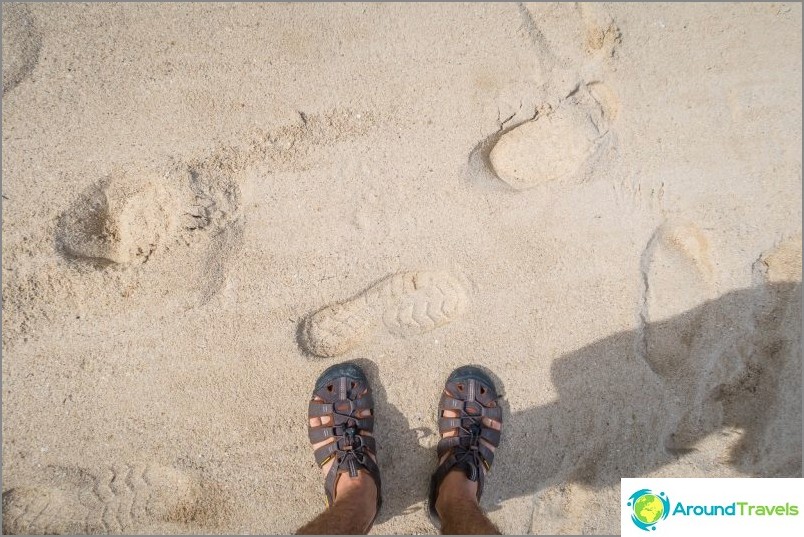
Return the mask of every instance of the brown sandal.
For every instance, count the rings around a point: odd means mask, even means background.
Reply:
[[[333,438],[331,442],[318,448],[314,452],[316,462],[320,468],[335,457],[335,460],[325,479],[325,490],[328,509],[335,502],[335,488],[340,475],[346,473],[352,478],[356,478],[360,469],[364,470],[374,479],[377,489],[377,513],[381,504],[381,482],[379,468],[369,454],[376,455],[376,442],[374,436],[361,434],[373,432],[373,400],[367,378],[360,367],[350,363],[341,363],[330,367],[323,372],[316,382],[314,393],[308,408],[308,436],[312,445]],[[331,422],[315,427],[309,426],[309,418],[331,417]],[[358,417],[363,410],[370,410],[371,416]],[[316,396],[322,400],[317,402]]]
[[[494,383],[486,373],[477,367],[471,366],[463,366],[453,371],[448,378],[439,403],[438,414],[439,431],[442,437],[437,446],[437,455],[439,462],[444,455],[449,454],[431,477],[428,505],[431,519],[436,526],[440,528],[440,520],[435,508],[439,487],[445,476],[454,469],[459,469],[465,472],[469,479],[478,483],[477,494],[478,501],[483,493],[485,473],[490,470],[494,457],[494,452],[485,443],[495,447],[499,445],[501,431],[485,425],[482,421],[484,417],[502,424],[502,409],[497,403],[499,397]],[[459,413],[459,417],[447,417],[443,416],[445,409]],[[442,436],[449,431],[458,431],[455,436],[446,437]]]

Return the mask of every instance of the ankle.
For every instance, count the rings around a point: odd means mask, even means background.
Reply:
[[[478,505],[477,492],[478,482],[471,481],[462,470],[454,469],[444,477],[440,485],[437,498],[435,504],[436,510],[443,519],[444,514],[451,511],[453,506],[459,504],[467,504]]]
[[[346,474],[341,475],[337,484],[334,505],[351,511],[353,515],[357,517],[367,525],[372,521],[376,513],[377,505],[377,489],[376,484],[371,476],[364,471],[360,471],[357,477],[353,478]]]
[[[344,473],[339,477],[335,488],[336,492],[335,494],[336,498],[340,498],[346,496],[363,497],[367,498],[372,496],[376,503],[377,486],[372,477],[365,470],[359,470],[357,477],[350,477],[348,473]]]

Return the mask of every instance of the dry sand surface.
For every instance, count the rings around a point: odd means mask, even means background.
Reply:
[[[322,509],[323,481],[313,461],[305,428],[308,397],[321,370],[341,360],[359,360],[374,386],[385,503],[374,533],[433,533],[424,505],[437,440],[435,410],[444,378],[458,364],[477,363],[493,371],[505,393],[504,436],[482,503],[504,532],[618,533],[620,476],[801,476],[801,6],[797,4],[674,5],[472,4],[427,5],[4,4],[3,11],[2,183],[3,403],[3,526],[7,532],[290,532]]]

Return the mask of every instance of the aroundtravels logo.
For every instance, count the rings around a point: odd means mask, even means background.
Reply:
[[[670,500],[664,492],[656,494],[649,489],[640,489],[630,496],[626,506],[632,507],[631,520],[636,526],[644,531],[655,530],[658,522],[667,518],[670,511]]]
[[[804,478],[652,478],[622,478],[620,485],[620,531],[623,537],[636,537],[733,534],[740,535],[763,535],[801,537],[804,533]]]
[[[636,491],[628,499],[626,505],[631,508],[631,520],[635,526],[644,531],[655,531],[657,523],[666,519],[669,515],[685,517],[716,517],[720,516],[733,517],[799,517],[799,505],[788,502],[784,504],[754,504],[744,501],[735,501],[724,504],[703,505],[687,504],[678,500],[672,510],[669,496],[663,492],[656,493],[649,489],[644,488]]]

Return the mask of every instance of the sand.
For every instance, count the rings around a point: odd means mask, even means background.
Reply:
[[[619,533],[619,477],[652,476],[801,476],[801,6],[797,4],[671,5],[504,4],[318,5],[4,4],[2,128],[3,526],[7,532],[288,533],[323,509],[322,481],[306,439],[306,407],[314,381],[325,367],[346,359],[363,364],[374,387],[385,503],[373,533],[433,533],[424,504],[437,441],[435,411],[444,378],[458,365],[475,362],[492,370],[505,394],[504,435],[482,504],[506,533]]]

